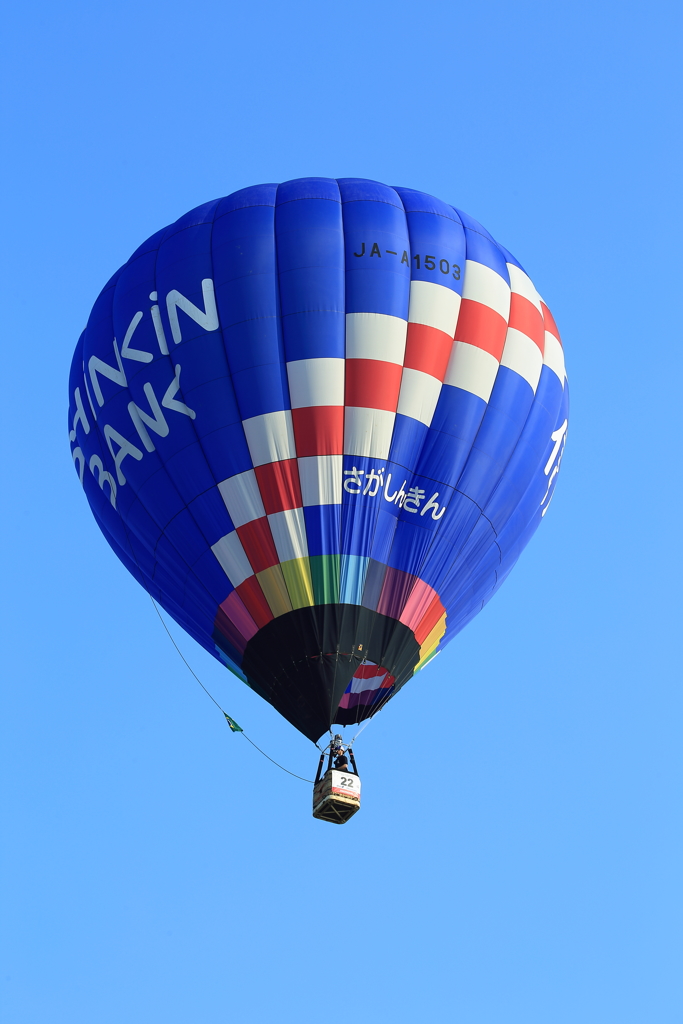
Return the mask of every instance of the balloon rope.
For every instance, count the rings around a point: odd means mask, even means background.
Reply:
[[[219,703],[204,685],[194,671],[179,648],[166,623],[153,596],[149,594],[151,601],[164,628],[174,647],[185,665],[200,686],[211,700],[226,718],[226,723],[229,717]],[[243,730],[240,730],[241,735],[259,752],[272,763],[288,774],[307,783],[313,784],[313,780],[306,779],[292,772],[274,760],[251,740]]]
[[[307,783],[313,784],[314,780],[306,779],[293,773],[275,761],[252,741],[250,739],[243,731],[241,733],[248,742],[258,751],[272,763],[288,774]]]
[[[145,588],[160,620],[174,647],[185,665],[197,682],[214,704],[223,713],[227,725],[230,717],[204,685],[189,664],[178,646],[167,625],[152,594]],[[313,784],[313,780],[306,779],[290,771],[270,757],[249,738],[244,731],[240,729],[241,734],[254,748],[275,765],[286,773],[309,784]],[[136,553],[131,541],[127,525],[119,509],[115,506],[133,559],[139,572],[143,575]],[[96,431],[96,436],[101,455],[104,459],[104,449],[100,432]]]
[[[216,706],[224,715],[226,714],[224,710],[211,694],[201,681],[189,664],[182,653],[166,624],[163,618],[155,600],[149,593],[150,599],[165,630],[177,652],[187,668],[203,690]]]

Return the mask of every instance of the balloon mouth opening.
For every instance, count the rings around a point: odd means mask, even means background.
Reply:
[[[334,724],[345,725],[359,723],[376,713],[411,677],[420,659],[420,646],[412,630],[398,620],[361,606],[346,604],[327,604],[297,609],[275,618],[259,630],[248,642],[240,666],[250,686],[301,732],[314,742]],[[217,625],[212,636],[216,645],[229,654],[230,641]]]

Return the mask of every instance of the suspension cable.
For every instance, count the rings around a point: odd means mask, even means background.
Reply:
[[[272,763],[291,776],[311,784],[314,780],[309,780],[290,771],[272,758],[252,741],[240,726],[227,713],[202,682],[190,665],[183,654],[170,631],[153,596],[149,594],[150,599],[164,628],[174,647],[188,670],[216,707],[220,710],[232,732],[238,732],[260,753]]]

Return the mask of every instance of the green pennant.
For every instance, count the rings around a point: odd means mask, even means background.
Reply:
[[[224,712],[224,716],[228,725],[233,732],[243,732],[243,730],[228,714]]]

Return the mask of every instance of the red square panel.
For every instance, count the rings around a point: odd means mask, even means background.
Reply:
[[[268,622],[272,620],[273,615],[258,581],[254,575],[243,581],[244,582],[235,589],[258,627],[261,628]]]
[[[562,345],[560,334],[552,314],[548,307],[542,302],[541,304],[543,313],[545,330],[554,335]]]
[[[488,352],[500,361],[504,347],[507,330],[507,324],[504,318],[491,307],[473,300],[462,299],[455,336],[456,340],[470,344]]]
[[[365,359],[347,359],[346,364],[345,402],[346,406],[379,409],[395,412],[397,407],[402,373],[402,366],[390,362]]]
[[[343,454],[344,407],[340,406],[329,407],[325,406],[292,409],[292,418],[297,454],[300,457]]]
[[[453,339],[447,334],[435,328],[420,324],[410,323],[408,327],[404,366],[429,374],[442,382],[446,372],[453,343]]]
[[[422,644],[426,639],[445,613],[445,609],[438,596],[436,595],[419,624],[414,630],[414,634],[418,643]]]
[[[280,561],[277,554],[267,518],[262,517],[237,528],[237,533],[247,556],[255,573],[271,567]]]
[[[545,329],[542,315],[532,302],[520,294],[512,292],[509,322],[509,327],[518,330],[531,338],[543,353]]]
[[[267,515],[302,506],[302,502],[298,472],[298,467],[296,459],[291,459],[270,463],[255,467],[255,473],[265,510]]]
[[[239,630],[237,626],[228,616],[223,609],[219,606],[214,623],[214,628],[220,632],[236,650],[243,654],[245,650],[248,640]]]

